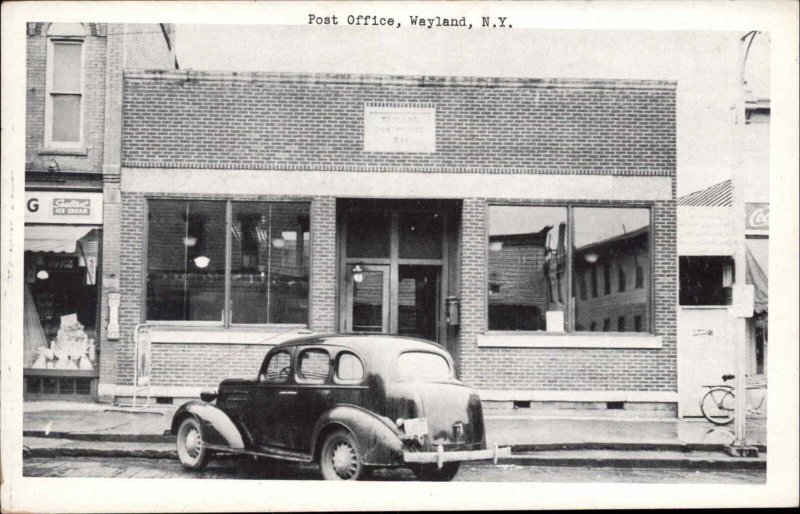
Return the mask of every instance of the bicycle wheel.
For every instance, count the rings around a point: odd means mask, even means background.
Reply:
[[[726,425],[732,422],[735,417],[735,395],[731,390],[724,388],[711,388],[705,395],[702,400],[700,405],[703,416],[709,421],[717,425]]]

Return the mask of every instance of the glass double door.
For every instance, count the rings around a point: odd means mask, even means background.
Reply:
[[[343,310],[341,330],[350,333],[376,333],[404,335],[439,341],[443,291],[444,214],[439,212],[393,209],[377,212],[354,210],[347,212],[342,230],[345,232],[342,265],[344,299],[340,305]]]

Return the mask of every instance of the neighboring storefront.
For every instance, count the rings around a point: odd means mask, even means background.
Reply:
[[[58,189],[58,190],[26,190],[24,273],[24,370],[26,398],[75,399],[89,399],[95,396],[99,369],[99,328],[100,268],[102,243],[103,197],[102,192],[92,192]]]
[[[681,416],[700,416],[699,402],[705,392],[704,385],[719,383],[723,375],[736,373],[736,339],[731,310],[734,280],[734,256],[737,235],[733,229],[732,208],[733,184],[728,180],[678,199],[678,239],[680,284],[678,322],[679,384],[680,410]],[[746,203],[745,237],[746,249],[746,282],[754,286],[754,312],[746,320],[748,344],[747,366],[749,384],[758,384],[760,389],[766,388],[768,337],[769,203]]]
[[[483,401],[519,407],[579,405],[606,408],[675,409],[676,381],[675,87],[674,82],[270,74],[264,73],[130,72],[125,77],[122,151],[119,340],[116,347],[116,380],[100,384],[101,395],[125,398],[139,392],[135,381],[161,402],[190,395],[227,377],[255,377],[262,356],[275,342],[307,332],[402,334],[436,341],[454,354],[462,380],[480,390]]]

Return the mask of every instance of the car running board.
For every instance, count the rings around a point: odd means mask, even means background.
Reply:
[[[234,448],[226,446],[210,444],[206,443],[205,445],[209,450],[221,452],[247,455],[271,458],[288,461],[307,463],[313,462],[313,457],[308,454],[278,448],[266,447],[261,447],[257,450],[252,450],[241,448]]]

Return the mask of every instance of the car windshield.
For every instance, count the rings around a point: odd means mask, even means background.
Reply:
[[[407,352],[400,355],[398,362],[398,377],[400,381],[411,381],[432,382],[447,381],[451,379],[451,371],[447,360],[440,355],[434,353],[422,352]]]

